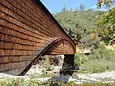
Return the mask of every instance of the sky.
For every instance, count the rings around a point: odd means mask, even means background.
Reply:
[[[80,5],[81,4],[85,6],[85,9],[90,9],[88,8],[96,9],[96,6],[97,0],[41,0],[43,3],[51,13],[57,13],[61,11],[63,7],[64,9],[64,7],[68,10],[71,8],[74,10],[78,9]]]

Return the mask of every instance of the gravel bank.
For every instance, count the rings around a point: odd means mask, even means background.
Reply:
[[[112,72],[107,71],[109,72],[100,73],[88,74],[77,74],[72,78],[75,80],[82,82],[96,82],[109,83],[115,83],[115,71],[110,71]]]
[[[59,81],[57,82],[61,81],[65,82],[69,81],[67,82],[72,81],[76,83],[80,83],[80,84],[84,82],[94,82],[109,83],[115,83],[115,71],[111,71],[111,72],[98,73],[92,74],[77,74],[73,76],[75,77],[67,76],[57,76],[50,78],[52,77],[47,77],[41,78],[43,77],[39,78],[33,78],[33,80],[39,80],[37,81],[45,82],[49,80],[52,81]],[[0,73],[0,79],[7,78],[24,78],[26,80],[30,80],[30,77],[28,76],[14,76],[6,74]]]
[[[39,65],[34,66],[36,65],[34,65],[28,72],[25,76],[14,76],[2,73],[0,73],[0,79],[7,78],[16,78],[14,79],[18,78],[22,78],[26,81],[30,80],[31,79],[35,81],[36,80],[41,82],[45,82],[49,80],[52,81],[64,81],[62,82],[72,81],[76,83],[90,82],[94,82],[109,83],[115,83],[115,71],[113,71],[109,72],[109,71],[102,73],[87,74],[74,74],[74,76],[72,76],[72,77],[68,75],[69,76],[60,76],[59,74],[59,70],[62,68],[59,66],[54,66],[52,67],[52,71],[47,71],[50,72],[51,75],[51,72],[54,77],[49,77],[51,76],[45,77],[38,76],[41,74],[41,75],[43,74],[43,70],[45,70],[44,67],[43,67]],[[30,75],[34,76],[36,77],[31,78]]]

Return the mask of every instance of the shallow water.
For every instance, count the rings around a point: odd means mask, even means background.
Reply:
[[[115,86],[115,84],[109,84],[97,83],[86,83],[78,84],[70,83],[62,84],[64,83],[59,83],[57,84],[58,83],[52,84],[48,85],[49,86]]]
[[[71,86],[115,86],[115,84],[105,84],[93,83],[89,83],[91,84],[87,83],[89,84],[85,83],[84,84],[74,85],[70,85]],[[68,85],[66,85],[66,86],[70,86]]]
[[[97,83],[83,83],[85,84],[77,85],[75,86],[115,86],[115,84],[103,84],[99,83],[101,84]]]

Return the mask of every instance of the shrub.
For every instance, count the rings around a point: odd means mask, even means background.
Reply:
[[[17,79],[11,78],[2,78],[4,79],[0,79],[0,86],[25,86],[24,83],[24,79],[22,78],[15,78]]]
[[[75,55],[75,63],[78,63],[80,67],[80,68],[79,72],[86,73],[93,73],[102,72],[115,70],[115,62],[114,64],[115,60],[115,51],[110,50],[106,49],[103,45],[101,45],[96,49],[92,49],[92,53],[91,54],[87,56],[83,54],[77,53]]]
[[[109,70],[109,65],[108,61],[104,60],[92,60],[88,62],[81,65],[81,69],[80,72],[82,72],[85,73],[83,72],[88,73],[96,73],[103,72]]]

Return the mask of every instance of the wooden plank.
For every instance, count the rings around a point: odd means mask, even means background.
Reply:
[[[10,41],[14,43],[28,44],[27,45],[29,44],[30,46],[36,46],[37,47],[39,45],[39,43],[32,42],[27,40],[26,39],[24,40],[24,39],[18,38],[19,37],[11,36],[12,35],[4,34],[2,33],[3,34],[1,40]],[[1,33],[0,33],[1,34]]]
[[[25,26],[22,22],[20,22],[17,20],[13,18],[2,12],[1,11],[0,16],[1,22],[3,20],[7,23],[11,23],[13,25],[9,27],[21,33],[27,33],[25,34],[31,37],[33,37],[37,39],[41,39],[38,37],[38,33],[40,31],[36,30],[35,29],[34,32],[37,32],[37,34],[33,33],[32,31],[28,31],[28,27],[29,28],[26,24]],[[41,36],[42,37],[40,33],[39,36]],[[31,29],[33,30],[34,29],[30,28]],[[4,25],[3,23],[2,25]],[[31,35],[32,34],[34,35]]]
[[[26,61],[24,62],[11,63],[5,64],[0,64],[0,72],[5,71],[16,69],[24,67],[26,67],[32,62],[30,61]]]
[[[38,42],[38,39],[34,39],[34,38],[30,36],[31,37],[28,36],[15,31],[8,28],[0,27],[0,32],[1,34],[5,34],[10,36],[15,37],[20,39],[29,41],[35,44],[41,43],[39,42],[40,40]]]
[[[38,30],[31,28],[28,26],[19,21],[12,17],[3,12],[0,13],[0,17],[2,20],[1,21],[4,23],[0,23],[4,26],[6,26],[3,24],[10,23],[13,25],[9,25],[9,27],[20,32],[21,30],[21,33],[25,33],[28,34],[37,38],[39,38],[38,35],[42,37],[43,39],[42,35],[43,36],[43,34],[41,34]],[[33,31],[34,29],[34,33]],[[4,19],[4,22],[3,20]],[[31,34],[32,34],[33,35],[31,35]]]
[[[32,46],[28,46],[27,44],[27,46],[19,44],[14,43],[12,42],[13,43],[2,41],[0,41],[0,49],[12,49],[17,50],[15,49],[19,50],[23,50],[34,51],[38,50],[38,47],[34,46],[36,47]],[[6,47],[6,45],[7,45],[7,46]]]
[[[43,13],[43,12],[40,8],[35,5],[36,4],[31,1],[28,1],[28,2],[24,0],[20,0],[16,2],[22,3],[23,1],[24,4],[23,9],[24,7],[27,11],[28,10],[29,13],[35,13],[33,14],[34,16],[34,18],[38,20],[38,19],[41,20],[42,24],[42,26],[44,26],[46,28],[50,28],[52,29],[47,29],[51,32],[53,32],[49,34],[55,33],[51,30],[54,29],[55,31],[54,27],[52,27],[52,23],[50,22],[53,22],[49,19],[50,15],[49,17],[48,15]],[[27,9],[30,8],[29,10]],[[21,4],[20,3],[20,5],[21,5]],[[32,5],[34,6],[31,6]],[[31,11],[32,11],[33,12],[31,12]]]
[[[0,4],[0,10],[5,13],[13,17],[22,22],[24,23],[22,24],[25,24],[29,26],[30,27],[31,27],[30,31],[33,27],[33,29],[38,30],[39,28],[37,26],[37,29],[31,25],[35,25],[30,23],[30,22],[20,15],[16,13],[12,10],[10,10],[6,7],[4,7],[4,6]],[[44,35],[43,33],[42,35]],[[9,6],[9,5],[8,4],[8,6]],[[39,31],[40,31],[40,30],[39,29]],[[36,32],[36,31],[35,30],[35,32]],[[38,33],[37,32],[37,34],[38,34]]]
[[[50,54],[48,55],[55,54],[74,54],[75,53],[73,49],[72,50],[72,45],[67,41],[61,41],[55,44],[51,47],[45,52],[45,55]]]
[[[6,64],[10,63],[14,63],[27,61],[31,61],[37,56],[3,56],[5,57],[0,57],[0,64],[5,64],[8,63]]]
[[[43,29],[42,31],[42,33],[44,33],[43,30],[45,30],[45,32],[47,32],[47,34],[46,35],[50,35],[50,33],[51,31],[47,30],[47,29],[42,28],[42,25],[40,25],[39,26],[37,24],[40,24],[34,21],[33,21],[34,19],[31,20],[31,18],[30,17],[28,17],[28,14],[26,14],[24,13],[25,11],[23,12],[23,7],[21,9],[20,8],[17,8],[17,3],[15,2],[15,4],[13,3],[14,1],[11,0],[11,1],[8,0],[8,1],[6,0],[4,1],[4,3],[3,3],[5,6],[6,4],[4,4],[6,2],[6,3],[9,2],[12,5],[10,7],[13,10],[13,9],[15,6],[16,10],[14,10],[15,13],[17,13],[22,16],[24,19],[27,19],[28,22],[27,23],[30,23],[32,25],[32,27],[36,28],[36,29],[38,29],[38,27],[40,28]],[[48,33],[47,31],[49,31]],[[7,1],[7,2],[6,1]],[[48,34],[49,33],[49,34]]]
[[[1,51],[0,49],[0,56],[5,55],[28,55],[33,56],[31,55],[36,55],[35,51],[33,52],[34,51],[29,51],[25,50],[27,51],[19,50],[6,50],[2,49]]]

